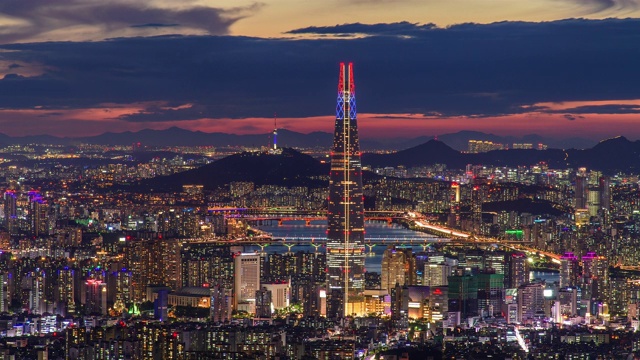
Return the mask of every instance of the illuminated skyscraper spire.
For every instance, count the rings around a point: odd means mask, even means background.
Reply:
[[[273,150],[276,151],[277,149],[277,114],[274,113],[274,121],[273,140]]]
[[[361,165],[356,116],[355,87],[353,76],[353,65],[341,63],[340,69],[333,150],[331,154],[331,165],[329,190],[327,243],[327,260],[328,272],[327,277],[329,298],[327,314],[332,317],[347,316],[355,311],[353,304],[360,300],[364,287],[364,215]]]

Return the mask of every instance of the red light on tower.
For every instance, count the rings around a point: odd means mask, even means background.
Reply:
[[[338,92],[342,92],[344,89],[344,62],[341,62],[340,65],[340,70],[338,88]]]
[[[349,66],[349,83],[350,87],[349,90],[353,95],[355,92],[355,84],[353,76],[353,64],[351,61],[348,66]]]

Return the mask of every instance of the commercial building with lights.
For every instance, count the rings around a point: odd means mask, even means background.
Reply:
[[[364,286],[365,259],[364,244],[364,218],[362,173],[356,116],[355,87],[352,62],[348,64],[340,63],[340,69],[334,140],[331,156],[331,164],[329,188],[327,244],[327,267],[328,299],[327,317],[342,317],[355,312],[354,304],[361,303]]]

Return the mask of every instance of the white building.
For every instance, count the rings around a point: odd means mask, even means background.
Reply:
[[[260,289],[261,261],[260,255],[256,253],[242,253],[235,256],[234,263],[234,295],[234,308],[237,309],[238,303],[247,302],[251,304],[253,309],[255,308],[255,299],[256,291]]]

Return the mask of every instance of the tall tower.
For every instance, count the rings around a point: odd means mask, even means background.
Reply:
[[[329,301],[327,315],[331,317],[347,316],[355,311],[355,304],[359,302],[364,288],[364,216],[361,161],[358,137],[356,116],[355,87],[353,77],[353,65],[341,63],[340,68],[333,149],[331,155],[331,164],[329,188],[327,244],[327,276]]]
[[[273,140],[273,150],[276,151],[277,149],[277,117],[275,113],[274,115],[274,121]]]

